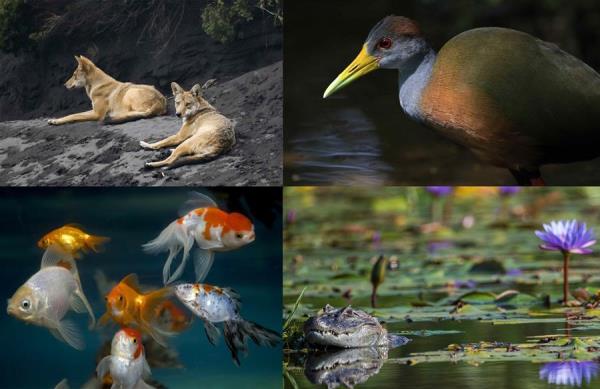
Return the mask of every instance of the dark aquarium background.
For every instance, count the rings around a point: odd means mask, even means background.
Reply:
[[[0,274],[0,294],[6,303],[18,287],[39,269],[42,252],[36,245],[38,239],[51,230],[68,223],[77,223],[87,232],[112,238],[101,254],[89,253],[77,262],[84,291],[91,304],[97,319],[105,312],[104,300],[96,285],[94,274],[101,270],[109,281],[119,281],[128,273],[138,273],[141,285],[162,286],[162,269],[166,255],[153,256],[143,253],[141,245],[154,237],[169,223],[178,217],[178,209],[189,196],[189,189],[143,188],[18,189],[0,189],[0,238],[2,270]],[[233,288],[240,293],[242,300],[242,317],[281,332],[282,279],[281,188],[244,188],[240,189],[199,190],[215,198],[220,207],[228,212],[237,211],[249,216],[254,223],[257,237],[253,243],[235,251],[216,254],[215,262],[205,281],[210,284]],[[69,311],[67,317],[74,320],[84,336],[87,349],[78,351],[55,339],[46,328],[29,325],[7,315],[5,306],[0,313],[0,332],[3,346],[0,358],[0,388],[52,388],[66,377],[71,388],[80,388],[95,374],[97,355],[104,342],[112,338],[117,327],[104,327],[91,331],[87,329],[87,316]],[[281,347],[263,349],[250,344],[248,356],[241,359],[241,368],[234,365],[222,337],[216,347],[209,345],[200,320],[194,320],[192,326],[169,342],[172,350],[177,353],[180,367],[152,368],[152,379],[167,388],[231,388],[246,387],[281,388]],[[190,261],[181,280],[193,281],[193,266]],[[160,352],[155,352],[156,359],[167,360]]]

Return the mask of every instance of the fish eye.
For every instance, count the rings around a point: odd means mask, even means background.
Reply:
[[[123,300],[123,295],[120,295],[119,297],[119,301],[122,302]]]
[[[108,301],[108,300],[107,296],[104,296],[104,300],[107,301]]]
[[[241,239],[245,236],[244,235],[243,233],[237,233],[236,236],[236,238]]]
[[[390,49],[392,45],[392,41],[390,38],[386,37],[383,37],[378,43],[378,47],[385,50]]]
[[[137,338],[133,338],[133,343],[136,344],[137,344]]]
[[[28,311],[31,306],[31,304],[29,300],[27,299],[23,299],[21,303],[21,308]]]

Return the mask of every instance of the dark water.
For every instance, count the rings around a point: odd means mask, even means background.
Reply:
[[[521,326],[517,329],[500,327],[489,324],[476,322],[444,322],[440,323],[395,324],[387,326],[393,331],[426,329],[431,330],[458,330],[463,332],[459,334],[418,338],[414,337],[412,342],[405,346],[389,351],[388,362],[384,363],[379,372],[357,387],[364,388],[404,388],[429,389],[442,387],[446,389],[479,388],[499,388],[510,389],[533,388],[565,388],[569,386],[558,386],[549,383],[540,376],[540,371],[544,365],[527,362],[492,362],[476,366],[465,363],[426,363],[410,366],[393,362],[393,358],[405,357],[414,352],[444,349],[451,343],[461,344],[472,342],[478,342],[482,339],[492,339],[504,342],[521,342],[527,336],[533,336],[542,333],[555,333],[556,325],[539,325]],[[315,387],[305,375],[301,366],[291,372],[299,387],[306,388]],[[583,380],[581,388],[594,388],[600,386],[600,377],[594,377],[589,384]],[[291,388],[290,383],[286,381],[285,388]]]
[[[438,49],[453,36],[468,29],[483,26],[504,26],[524,31],[555,43],[600,70],[600,57],[598,53],[600,9],[597,3],[581,1],[566,2],[552,1],[495,1],[381,0],[373,2],[329,0],[286,1],[284,82],[285,86],[285,183],[292,185],[366,184],[417,185],[445,184],[496,185],[513,184],[513,179],[505,170],[482,164],[467,150],[450,142],[442,136],[408,119],[399,106],[397,76],[396,71],[380,70],[355,82],[326,100],[322,99],[323,92],[329,84],[357,55],[371,27],[384,16],[392,14],[409,16],[417,20],[434,48]],[[570,185],[600,183],[600,160],[567,165],[549,165],[542,170],[548,183]]]
[[[7,300],[20,285],[38,270],[42,252],[36,246],[37,240],[48,231],[68,223],[78,223],[92,233],[111,237],[103,253],[86,255],[78,264],[84,290],[98,319],[105,312],[103,300],[92,277],[97,270],[102,270],[109,280],[116,281],[133,272],[137,273],[142,284],[161,286],[164,256],[151,256],[142,252],[140,245],[154,237],[171,221],[177,217],[178,208],[187,198],[188,189],[120,189],[86,188],[82,189],[1,189],[0,215],[2,219],[0,239],[2,271],[0,275],[0,295]],[[204,282],[236,289],[242,297],[242,316],[277,331],[281,330],[281,189],[257,188],[212,192],[223,209],[239,211],[251,217],[255,225],[257,238],[252,244],[235,251],[217,254],[214,265]],[[85,350],[78,351],[57,340],[44,328],[29,325],[8,316],[4,307],[0,312],[0,331],[3,346],[0,368],[0,388],[53,388],[62,378],[67,378],[72,388],[81,387],[95,372],[97,350],[105,340],[112,338],[115,329],[87,330],[87,316],[70,312],[66,315],[75,320],[84,337],[87,346]],[[241,359],[241,367],[234,366],[223,340],[215,348],[208,343],[202,325],[196,321],[189,329],[169,342],[178,353],[183,369],[153,368],[152,378],[169,388],[204,387],[208,388],[261,387],[281,387],[281,346],[273,349],[250,346],[248,356]],[[193,269],[189,262],[182,280],[193,279]]]

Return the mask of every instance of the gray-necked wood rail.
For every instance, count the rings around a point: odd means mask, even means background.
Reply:
[[[356,59],[330,84],[324,94],[324,98],[379,67],[399,70],[400,106],[411,118],[439,131],[453,141],[467,147],[483,160],[496,166],[509,168],[520,185],[543,185],[539,166],[551,163],[564,163],[592,159],[600,155],[600,75],[586,64],[556,46],[519,31],[503,28],[478,28],[461,33],[450,40],[436,53],[427,42],[416,23],[406,17],[388,16],[373,27]]]

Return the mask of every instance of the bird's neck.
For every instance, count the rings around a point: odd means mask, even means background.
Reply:
[[[428,83],[431,75],[436,58],[436,53],[431,49],[423,55],[413,58],[404,66],[399,71],[399,80],[400,90],[399,94],[401,106],[405,112],[415,120],[422,121],[420,105],[421,94]]]

